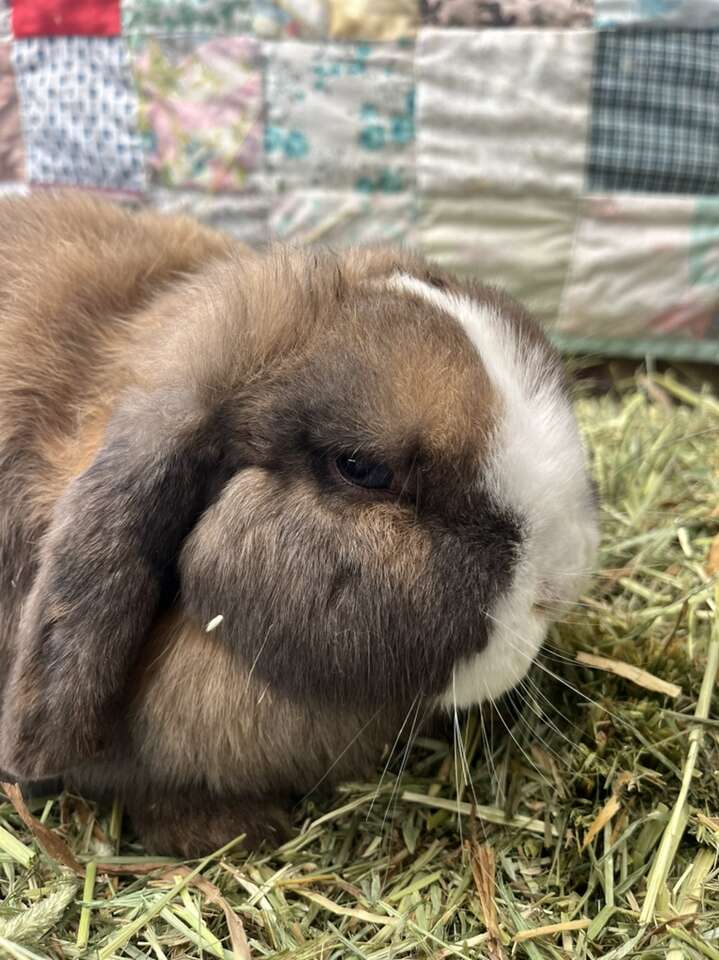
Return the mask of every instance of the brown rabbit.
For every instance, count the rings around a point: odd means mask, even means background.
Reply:
[[[592,493],[558,358],[520,306],[494,289],[460,283],[417,257],[391,249],[331,253],[277,248],[259,256],[186,219],[132,213],[85,197],[59,194],[0,200],[0,767],[26,781],[60,774],[68,785],[98,798],[120,794],[148,848],[190,857],[244,832],[250,844],[282,835],[289,802],[318,783],[365,774],[412,707],[426,714],[495,698],[522,679],[543,641],[552,608],[575,599],[592,561],[597,535]]]

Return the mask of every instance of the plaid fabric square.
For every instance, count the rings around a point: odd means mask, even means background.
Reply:
[[[0,42],[0,181],[18,181],[23,175],[23,155],[19,104],[14,75],[11,66],[11,44]]]
[[[262,149],[262,79],[259,42],[249,37],[217,37],[207,41],[187,37],[169,39],[149,38],[133,63],[141,102],[139,121],[154,182],[170,187],[193,187],[211,191],[247,189],[249,176],[258,166]]]
[[[365,193],[400,193],[414,185],[414,88],[412,72],[412,50],[401,44],[283,43],[267,43],[267,125],[265,133],[265,162],[276,190],[294,187],[353,188]]]
[[[13,44],[13,63],[17,78],[27,159],[27,175],[30,182],[38,184],[66,184],[122,191],[142,191],[144,180],[140,139],[135,130],[136,100],[131,81],[125,46],[120,38],[49,37],[18,40]]]
[[[22,38],[53,35],[62,36],[82,35],[89,36],[117,36],[120,32],[120,0],[12,0],[12,23],[13,33],[16,38]]]
[[[123,32],[129,36],[137,34],[141,35],[154,34],[165,36],[179,36],[187,34],[247,32],[250,28],[252,11],[251,6],[252,0],[122,0],[122,20]]]
[[[713,31],[630,29],[600,33],[597,39],[592,89],[592,114],[587,176],[589,189],[593,191],[623,191],[689,194],[710,194],[719,192],[719,33]]]

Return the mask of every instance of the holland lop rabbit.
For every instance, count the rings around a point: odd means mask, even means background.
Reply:
[[[120,795],[148,849],[193,857],[245,832],[249,846],[284,834],[289,804],[318,782],[366,775],[414,703],[429,714],[494,699],[521,681],[539,650],[553,612],[578,597],[597,545],[596,508],[559,358],[521,307],[499,290],[459,281],[415,255],[388,249],[331,253],[278,247],[259,255],[187,219],[127,211],[86,197],[60,193],[0,201],[0,769],[25,782],[60,774],[68,786],[96,798]]]

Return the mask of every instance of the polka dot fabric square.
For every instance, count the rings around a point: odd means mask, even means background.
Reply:
[[[241,191],[250,188],[253,174],[261,158],[262,77],[259,42],[247,37],[219,37],[204,41],[188,38],[168,40],[149,39],[133,63],[140,96],[140,125],[153,181],[167,187],[196,188],[211,191]]]
[[[13,60],[20,96],[27,161],[27,176],[30,183],[53,185],[65,184],[131,192],[143,190],[144,182],[140,139],[135,132],[136,99],[131,83],[125,47],[119,38],[45,37],[14,41]]]

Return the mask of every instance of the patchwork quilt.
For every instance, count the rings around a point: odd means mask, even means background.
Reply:
[[[504,285],[530,305],[562,348],[572,350],[719,362],[719,0],[0,0],[0,191],[25,191],[63,184],[105,193],[123,202],[188,212],[257,246],[272,238],[326,244],[396,242],[413,246],[461,274]]]

